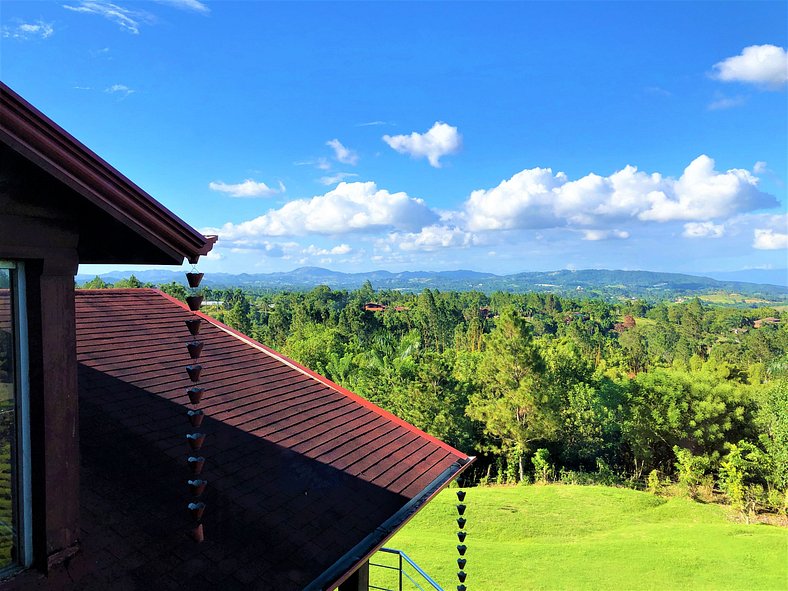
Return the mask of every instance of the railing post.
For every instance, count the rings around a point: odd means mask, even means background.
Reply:
[[[398,552],[399,564],[399,591],[403,591],[403,561],[402,554]]]
[[[370,566],[391,570],[399,570],[399,585],[394,589],[385,589],[382,587],[373,586],[369,589],[379,589],[382,591],[404,591],[404,579],[406,578],[418,589],[424,591],[425,587],[423,587],[409,574],[404,571],[404,565],[407,564],[414,572],[414,576],[418,577],[434,591],[444,591],[442,587],[436,582],[425,572],[405,553],[400,550],[383,547],[378,551],[398,555],[398,566],[392,566],[389,564],[383,564],[368,562]],[[341,586],[339,591],[344,591]],[[409,585],[408,589],[412,588]]]

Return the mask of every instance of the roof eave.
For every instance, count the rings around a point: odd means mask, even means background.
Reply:
[[[412,518],[433,498],[452,481],[456,478],[475,461],[475,457],[469,456],[452,464],[432,482],[387,520],[369,534],[335,563],[303,589],[306,591],[321,591],[335,589],[344,582]]]
[[[206,237],[191,227],[12,90],[0,81],[0,140],[88,200],[109,215],[131,229],[158,249],[175,264],[181,264],[185,258],[193,262],[210,251],[217,237]]]

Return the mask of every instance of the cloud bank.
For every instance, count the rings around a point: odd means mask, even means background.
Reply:
[[[279,209],[273,209],[254,219],[237,224],[228,223],[221,227],[205,230],[211,233],[218,233],[225,244],[238,244],[254,240],[261,236],[302,236],[308,234],[334,235],[385,230],[418,231],[423,227],[437,221],[437,215],[427,207],[423,200],[411,197],[403,192],[392,193],[384,189],[378,189],[374,182],[362,182],[348,183],[342,182],[333,190],[310,199],[297,199],[289,202]]]
[[[714,169],[714,160],[702,154],[689,164],[680,178],[665,177],[658,173],[645,173],[630,165],[605,177],[592,173],[571,182],[563,172],[553,174],[552,169],[538,168],[524,170],[491,189],[473,191],[464,206],[468,228],[473,231],[595,226],[608,227],[609,223],[629,220],[642,222],[707,221],[757,209],[777,206],[776,199],[758,190],[758,179],[747,170],[733,169],[720,173]]]
[[[250,220],[204,230],[219,235],[222,244],[231,248],[262,249],[269,257],[282,250],[270,244],[270,237],[320,235],[344,238],[339,247],[301,247],[301,256],[341,255],[353,251],[357,257],[364,256],[363,241],[373,245],[372,257],[384,255],[389,260],[405,253],[429,252],[485,246],[506,249],[522,245],[586,242],[601,244],[597,248],[609,248],[600,243],[636,239],[651,241],[672,240],[676,236],[699,241],[729,237],[741,246],[752,237],[751,247],[762,250],[786,248],[786,218],[757,211],[780,206],[776,198],[759,190],[759,178],[746,169],[716,170],[714,160],[703,154],[688,164],[679,177],[646,172],[629,165],[606,176],[593,173],[571,180],[565,173],[539,167],[522,170],[492,188],[474,190],[456,209],[440,210],[431,208],[424,200],[378,187],[374,182],[340,182],[335,189],[308,199],[296,199]],[[759,162],[754,169],[762,170],[766,165]]]

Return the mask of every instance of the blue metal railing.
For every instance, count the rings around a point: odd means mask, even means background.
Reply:
[[[405,591],[403,584],[407,579],[414,587],[420,591],[443,591],[443,589],[428,575],[406,554],[400,550],[387,548],[380,548],[379,552],[393,554],[398,556],[398,566],[375,563],[370,561],[370,567],[375,567],[388,570],[397,571],[398,575],[398,587],[395,589],[390,589],[386,587],[381,587],[370,584],[368,589],[382,591]],[[407,570],[403,568],[406,564],[414,571],[415,579]]]

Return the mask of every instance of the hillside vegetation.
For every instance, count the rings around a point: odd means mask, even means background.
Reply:
[[[666,499],[643,492],[611,487],[550,485],[542,486],[479,487],[467,489],[467,532],[467,588],[482,591],[518,591],[545,589],[743,590],[780,591],[788,588],[788,528],[737,523],[726,508],[679,498]],[[448,591],[457,585],[456,497],[452,489],[443,491],[386,545],[404,551]],[[383,570],[372,567],[372,580],[394,588]],[[371,562],[392,563],[392,556],[378,553]]]
[[[788,503],[788,315],[773,308],[742,309],[711,305],[693,297],[680,303],[633,300],[618,302],[535,293],[441,292],[425,288],[420,294],[376,290],[368,283],[356,291],[337,291],[325,286],[306,292],[251,294],[239,290],[205,290],[206,312],[368,399],[435,436],[480,459],[467,478],[475,482],[508,483],[537,480],[570,483],[605,483],[660,490],[677,482],[686,496],[729,503],[745,516],[762,511],[785,513]],[[179,298],[187,293],[181,285],[169,284],[162,288]]]

